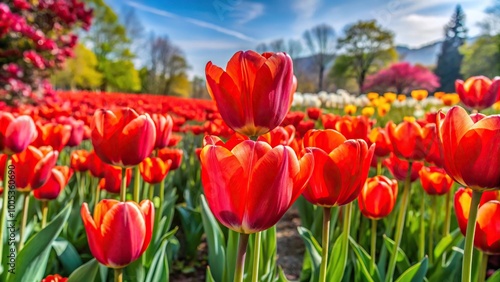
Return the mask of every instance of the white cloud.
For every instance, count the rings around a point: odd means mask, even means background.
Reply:
[[[255,19],[263,15],[265,11],[265,5],[261,3],[245,1],[233,7],[232,11],[230,11],[229,17],[234,18],[238,24],[242,25]]]
[[[293,10],[297,13],[297,16],[299,20],[309,19],[313,17],[315,14],[321,2],[320,0],[295,0],[292,5]]]
[[[443,28],[449,20],[449,16],[428,16],[416,14],[411,14],[404,17],[398,18],[392,21],[387,27],[394,31],[396,43],[413,46],[417,46],[429,43],[443,38]]]
[[[180,16],[172,13],[149,6],[145,5],[136,2],[130,1],[125,2],[127,5],[138,9],[147,12],[155,14],[161,16],[174,19],[179,19],[197,26],[209,29],[243,40],[252,42],[256,40],[240,32],[223,27],[207,22],[192,18]]]

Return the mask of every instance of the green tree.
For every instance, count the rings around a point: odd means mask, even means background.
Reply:
[[[445,26],[445,39],[442,45],[441,52],[438,57],[437,67],[436,68],[435,73],[440,79],[441,86],[439,89],[440,91],[451,92],[455,91],[455,80],[462,78],[460,71],[461,63],[462,65],[463,56],[458,49],[465,43],[467,30],[465,26],[465,15],[460,5],[457,6],[450,22]]]
[[[103,75],[100,87],[103,91],[109,90],[112,91],[139,91],[141,86],[139,74],[132,62],[134,55],[130,50],[131,41],[128,35],[129,33],[124,25],[120,23],[118,15],[102,0],[87,0],[88,4],[94,9],[94,21],[92,27],[84,38],[88,46],[92,46],[92,51],[96,54],[98,61],[97,70]]]
[[[325,70],[327,65],[333,60],[334,56],[335,33],[334,29],[330,26],[325,24],[320,24],[304,32],[303,37],[309,50],[312,54],[314,63],[318,70],[318,84],[317,91],[323,90],[323,83]]]
[[[67,60],[66,66],[52,77],[52,82],[57,88],[86,89],[90,90],[92,89],[96,89],[100,87],[102,79],[102,74],[96,70],[98,63],[96,55],[82,44],[77,44],[74,50],[75,56],[72,58]]]
[[[492,78],[500,74],[500,52],[498,38],[493,36],[489,36],[485,35],[476,40],[473,44],[465,45],[460,48],[460,53],[464,56],[461,68],[461,73],[465,78],[473,76],[482,75]]]
[[[339,74],[344,73],[344,76],[354,76],[361,92],[367,75],[376,71],[387,65],[388,62],[394,61],[397,57],[397,53],[394,47],[394,35],[391,31],[383,29],[374,19],[369,21],[360,21],[345,28],[344,37],[338,39],[337,47],[345,54],[339,59],[337,59],[333,67],[333,74]]]

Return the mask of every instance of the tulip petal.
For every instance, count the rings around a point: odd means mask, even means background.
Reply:
[[[139,164],[144,159],[152,153],[156,139],[155,126],[149,115],[145,114],[138,117],[133,120],[124,127],[119,138],[119,146],[118,151],[121,152],[121,163],[126,166],[131,166]]]
[[[304,190],[303,195],[308,201],[316,205],[328,207],[335,206],[341,192],[340,189],[340,185],[342,176],[340,168],[338,167],[326,152],[318,148],[311,147],[310,149],[314,158],[314,167],[312,175],[309,181],[308,187]]]
[[[37,132],[35,124],[30,116],[20,116],[12,121],[6,130],[5,135],[5,145],[11,152],[15,153],[19,153],[23,151],[27,148],[29,144],[35,140],[37,136]]]
[[[464,109],[460,107],[452,107],[441,122],[441,115],[437,115],[437,126],[438,134],[443,151],[444,159],[444,167],[448,174],[454,178],[454,180],[464,185],[463,177],[460,173],[457,166],[455,164],[456,160],[455,159],[457,148],[462,138],[466,133],[474,124],[474,123]]]
[[[92,254],[100,263],[105,264],[107,263],[105,256],[103,252],[103,247],[100,243],[104,243],[101,236],[100,232],[98,229],[98,225],[94,221],[90,213],[87,203],[83,203],[80,211],[83,223],[86,230],[87,237],[89,246]]]
[[[243,169],[244,174],[249,178],[252,171],[254,167],[256,162],[263,157],[266,153],[272,149],[270,145],[264,142],[256,142],[249,140],[247,140],[240,143],[234,147],[231,151],[236,158],[237,158]]]
[[[112,268],[121,268],[136,260],[142,254],[142,250],[146,233],[146,226],[143,214],[140,209],[137,203],[133,202],[120,202],[112,207],[104,216],[100,230],[102,237],[102,243],[105,257],[107,261],[106,265]]]
[[[304,137],[303,140],[304,147],[315,147],[321,149],[325,152],[329,153],[342,144],[346,141],[346,138],[339,132],[335,130],[330,129],[322,130],[314,130],[314,129],[307,132]]]
[[[293,177],[299,172],[300,166],[295,154],[291,148],[280,145],[272,149],[259,160],[255,165],[249,184],[251,191],[248,195],[243,220],[243,226],[245,233],[252,233],[256,231],[264,230],[272,226],[279,220],[289,207],[294,193],[294,188]]]
[[[154,226],[155,214],[154,204],[150,201],[148,200],[144,200],[139,204],[140,208],[144,215],[146,231],[146,233],[143,246],[141,252],[142,254],[147,249],[149,245],[152,238],[153,230]]]
[[[241,164],[235,156],[228,150],[221,146],[214,146],[210,145],[204,147],[200,154],[200,159],[202,166],[202,181],[205,195],[210,208],[215,217],[225,226],[234,230],[238,230],[241,226],[243,214],[245,208],[244,204],[247,196],[248,183]]]

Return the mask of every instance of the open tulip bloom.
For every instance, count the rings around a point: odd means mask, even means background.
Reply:
[[[279,145],[273,148],[268,144],[261,141],[243,140],[230,150],[216,137],[206,136],[205,145],[200,154],[202,182],[209,207],[218,221],[228,228],[240,233],[239,246],[234,281],[242,281],[244,259],[249,234],[265,230],[275,225],[303,192],[307,182],[311,176],[314,163],[312,154],[308,151],[299,159],[293,149],[287,146]],[[258,256],[258,250],[253,254]],[[259,238],[259,232],[255,238]]]
[[[438,131],[439,140],[442,147],[444,159],[444,168],[448,174],[457,182],[472,189],[472,199],[470,203],[468,223],[466,233],[466,241],[464,253],[463,270],[462,275],[463,281],[470,281],[471,277],[472,259],[472,250],[474,239],[475,230],[474,228],[482,192],[486,190],[496,190],[500,189],[500,147],[498,143],[500,139],[500,115],[485,116],[481,114],[474,114],[469,116],[463,108],[455,106],[448,111],[445,115],[441,113],[437,116],[436,124]]]
[[[293,64],[290,56],[281,52],[260,54],[253,51],[238,51],[229,61],[225,71],[211,62],[208,62],[205,69],[208,91],[216,103],[222,117],[228,126],[237,132],[249,136],[259,136],[273,129],[281,124],[289,110],[296,87],[296,80],[293,74]]]

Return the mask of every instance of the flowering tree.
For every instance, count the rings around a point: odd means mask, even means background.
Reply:
[[[398,93],[407,93],[415,89],[425,89],[431,92],[435,90],[440,84],[437,76],[425,67],[418,65],[412,65],[407,62],[394,63],[389,67],[380,71],[377,73],[368,77],[364,89],[366,91],[377,91],[381,92],[390,91],[394,91]]]
[[[91,23],[92,11],[86,8],[83,2],[76,0],[40,0],[35,2],[24,0],[8,0],[0,4],[0,99],[10,101],[19,99],[24,100],[35,98],[44,95],[52,95],[53,91],[47,79],[48,75],[55,69],[62,67],[67,58],[73,56],[73,49],[77,42],[77,35],[72,32],[77,26],[88,30]]]

